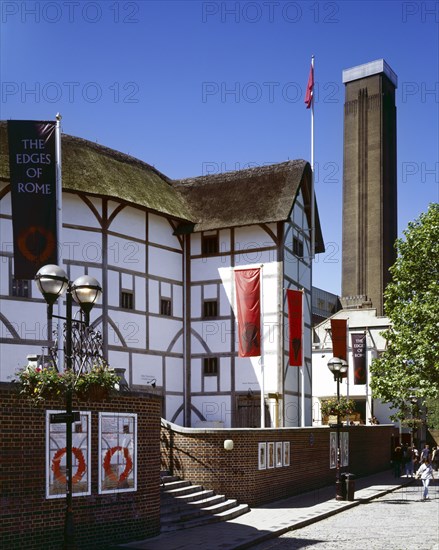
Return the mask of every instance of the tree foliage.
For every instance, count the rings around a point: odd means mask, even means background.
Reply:
[[[391,267],[392,279],[385,291],[385,312],[391,323],[390,328],[383,333],[387,341],[387,346],[381,357],[373,361],[371,366],[372,380],[371,384],[374,395],[400,409],[402,418],[404,416],[411,396],[427,399],[439,398],[439,203],[430,204],[428,211],[409,224],[404,233],[406,239],[398,239],[396,245],[398,253],[396,263]]]

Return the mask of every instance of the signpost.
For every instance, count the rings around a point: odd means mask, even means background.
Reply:
[[[66,423],[70,422],[72,423],[79,422],[80,420],[80,412],[78,411],[72,411],[72,413],[71,414],[67,413],[54,413],[50,414],[50,423],[54,424],[61,423]]]

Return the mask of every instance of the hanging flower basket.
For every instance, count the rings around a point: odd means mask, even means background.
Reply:
[[[43,367],[30,365],[18,371],[15,381],[20,395],[28,399],[35,405],[41,405],[47,400],[54,399],[64,401],[68,390],[82,400],[93,401],[100,401],[109,397],[110,393],[120,381],[120,378],[113,369],[104,363],[92,366],[89,372],[78,374],[71,370],[62,372],[58,372],[54,366],[47,366]]]
[[[108,398],[110,393],[109,389],[103,386],[96,384],[91,384],[86,388],[79,390],[76,392],[78,396],[81,400],[94,402],[98,402],[103,401]]]
[[[112,368],[105,364],[96,365],[88,372],[78,376],[75,385],[75,391],[79,398],[88,401],[101,401],[107,399],[116,385],[120,383],[120,378]]]
[[[351,414],[355,411],[356,406],[354,401],[343,396],[337,401],[337,398],[333,398],[321,401],[321,410],[322,416],[339,416],[343,418]]]

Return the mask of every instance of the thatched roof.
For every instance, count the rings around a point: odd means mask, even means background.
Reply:
[[[197,221],[191,230],[196,232],[222,228],[286,221],[290,216],[298,191],[302,187],[309,226],[311,223],[311,167],[305,160],[295,160],[277,164],[218,174],[180,180],[173,183],[177,191],[182,194],[192,210],[192,218]],[[324,246],[316,202],[315,204],[316,252],[324,252]],[[178,230],[183,233],[187,226],[183,223]]]
[[[190,211],[184,200],[173,188],[169,179],[153,167],[133,157],[83,139],[63,134],[61,139],[62,145],[62,172],[63,190],[115,198],[184,220],[190,219]],[[9,181],[9,153],[6,122],[0,122],[0,181]]]
[[[303,191],[308,219],[310,224],[310,192],[311,172],[309,164],[301,159],[268,166],[174,181],[146,163],[127,155],[83,139],[62,134],[62,160],[63,190],[68,191],[115,198],[131,204],[142,206],[156,212],[168,215],[181,221],[177,232],[182,233],[274,222],[287,221],[300,187]],[[9,182],[9,168],[7,126],[5,121],[0,121],[0,181]],[[318,214],[316,207],[316,252],[324,252],[324,247]]]

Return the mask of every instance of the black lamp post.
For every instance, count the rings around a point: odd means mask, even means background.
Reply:
[[[78,303],[85,315],[84,323],[88,325],[90,311],[101,295],[102,290],[97,280],[90,276],[85,275],[78,278],[73,283],[69,281],[67,276],[63,269],[56,265],[46,265],[39,270],[35,277],[37,285],[48,305],[48,318],[56,317],[65,320],[64,371],[72,370],[72,299]],[[73,421],[72,398],[72,391],[70,387],[66,393],[66,511],[64,529],[64,549],[72,549],[76,547],[72,502],[73,489],[72,476],[72,425]],[[58,297],[62,296],[66,291],[66,317],[61,317],[53,314],[53,305]]]
[[[340,382],[347,372],[348,368],[347,361],[334,357],[329,360],[327,365],[329,369],[334,376],[334,379],[337,383],[337,403],[340,404]],[[343,500],[343,496],[342,485],[340,479],[340,460],[341,456],[340,445],[340,416],[339,409],[337,409],[337,422],[336,426],[337,434],[337,447],[336,470],[336,500]]]

